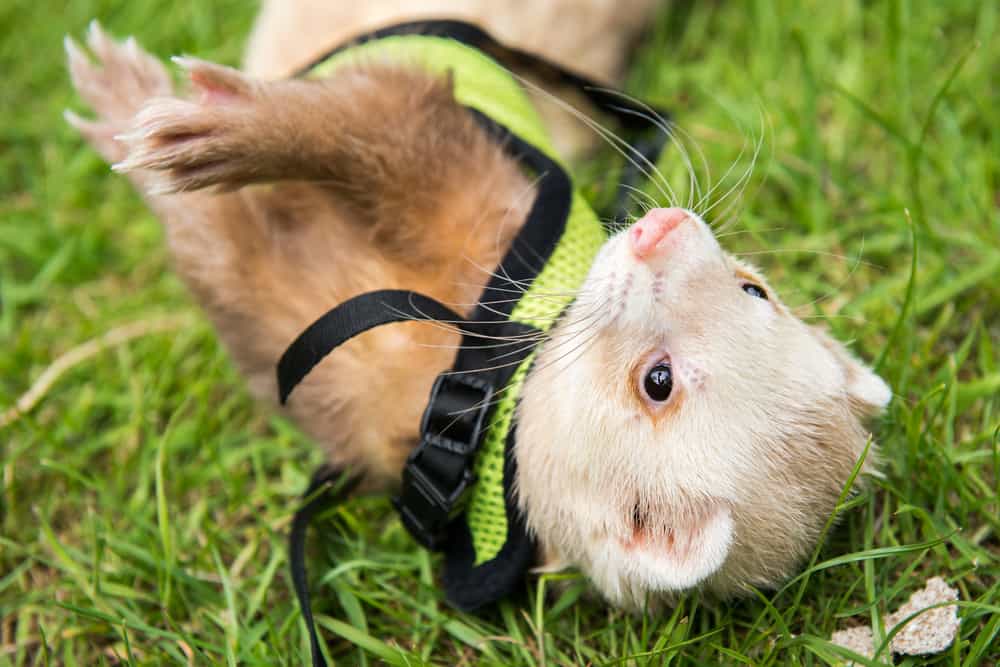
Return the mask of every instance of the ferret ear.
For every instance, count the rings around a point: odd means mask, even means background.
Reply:
[[[844,346],[822,329],[814,326],[813,331],[824,345],[833,353],[840,363],[844,371],[846,382],[845,389],[854,412],[860,417],[874,417],[882,413],[891,400],[892,391],[888,384],[870,368],[850,354]]]
[[[885,381],[866,365],[845,354],[847,358],[846,368],[847,376],[847,391],[852,403],[852,407],[862,416],[869,417],[874,417],[882,413],[892,398],[892,390]]]

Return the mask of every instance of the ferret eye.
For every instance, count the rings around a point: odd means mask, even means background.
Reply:
[[[762,299],[767,300],[768,298],[767,294],[764,289],[757,285],[752,283],[744,283],[742,286],[743,291],[752,296]]]
[[[667,400],[671,394],[672,388],[672,370],[670,365],[665,363],[660,363],[650,369],[647,373],[644,380],[644,389],[648,397],[653,401],[660,402]]]

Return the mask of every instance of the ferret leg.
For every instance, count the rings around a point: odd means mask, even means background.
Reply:
[[[74,87],[86,103],[95,111],[96,119],[87,120],[70,111],[65,112],[65,119],[112,165],[126,159],[129,149],[122,137],[133,129],[136,113],[155,100],[172,100],[174,93],[171,77],[160,61],[143,50],[132,37],[122,41],[112,40],[95,20],[89,27],[86,42],[90,55],[70,37],[65,38],[68,67]],[[185,238],[192,245],[218,243],[223,240],[207,221],[221,220],[245,214],[245,203],[236,197],[214,197],[199,195],[165,197],[157,194],[156,173],[137,169],[127,175],[166,225],[172,245],[175,239]]]
[[[188,192],[209,188],[225,192],[253,184],[296,181],[307,183],[331,199],[349,222],[365,233],[369,241],[404,261],[436,261],[466,254],[468,234],[485,219],[479,230],[490,244],[501,245],[520,224],[532,200],[531,187],[518,167],[454,98],[450,79],[410,67],[372,63],[339,68],[330,78],[319,80],[260,81],[231,68],[189,58],[175,59],[186,70],[194,91],[191,99],[154,98],[138,112],[131,131],[123,137],[129,153],[114,169],[125,172],[146,174],[151,194]]]
[[[164,98],[153,100],[137,114],[132,132],[125,136],[129,156],[115,167],[120,171],[149,170],[158,172],[159,189],[168,192],[192,191],[216,185],[227,190],[254,183],[303,180],[325,184],[342,196],[381,199],[404,185],[416,185],[419,192],[441,186],[446,179],[425,167],[456,160],[469,167],[476,156],[466,152],[481,131],[454,101],[449,80],[410,68],[372,64],[347,67],[322,80],[261,81],[227,67],[191,58],[174,58],[189,76],[194,94],[191,99]]]

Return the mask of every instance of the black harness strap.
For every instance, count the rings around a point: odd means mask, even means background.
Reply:
[[[309,525],[315,515],[332,506],[334,502],[342,499],[352,491],[361,479],[331,466],[321,466],[314,474],[304,495],[306,502],[294,515],[289,540],[289,557],[291,574],[301,613],[309,635],[313,667],[326,667],[327,664],[322,654],[311,606],[305,555],[306,536]]]
[[[280,402],[284,405],[294,387],[326,356],[337,347],[351,338],[380,325],[398,322],[419,320],[454,322],[464,322],[462,317],[438,301],[415,292],[404,290],[381,290],[360,295],[344,302],[329,311],[314,322],[293,341],[279,361],[277,369]]]

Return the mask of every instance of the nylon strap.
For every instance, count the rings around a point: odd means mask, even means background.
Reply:
[[[295,513],[289,537],[289,554],[291,575],[300,610],[308,632],[313,667],[328,667],[323,657],[312,611],[307,575],[305,552],[308,527],[314,516],[327,509],[350,493],[361,479],[332,466],[321,466],[314,474],[304,495],[305,504]]]
[[[287,349],[279,361],[277,369],[280,402],[284,405],[295,386],[326,356],[337,347],[351,338],[380,325],[391,323],[417,320],[460,322],[463,318],[438,301],[415,292],[404,290],[382,290],[363,294],[348,300],[335,307],[311,324]]]

